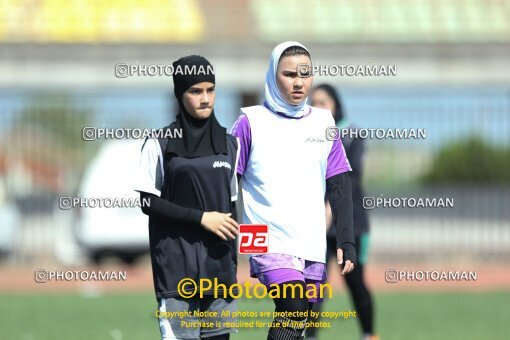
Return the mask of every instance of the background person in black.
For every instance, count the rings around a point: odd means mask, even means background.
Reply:
[[[361,184],[362,170],[362,162],[364,150],[364,143],[362,139],[345,136],[342,141],[352,169],[349,173],[352,186],[353,214],[353,224],[358,265],[349,275],[343,276],[347,285],[353,301],[361,327],[363,340],[373,340],[379,338],[374,334],[373,317],[373,302],[370,292],[365,283],[364,276],[364,265],[367,259],[369,223],[367,213],[363,206],[363,192]],[[335,89],[326,83],[316,87],[312,93],[312,106],[332,110],[336,125],[340,129],[356,129],[348,121],[344,113],[340,98]],[[336,240],[334,230],[331,226],[331,210],[327,201],[327,221],[328,225],[327,244],[327,261],[336,256],[335,245]],[[317,336],[317,328],[310,328],[307,333],[309,339]],[[314,304],[314,311],[319,312],[322,304]]]
[[[213,109],[215,98],[215,77],[210,64],[205,58],[198,56],[187,56],[173,63],[174,71],[179,67],[190,70],[194,67],[195,72],[173,73],[174,92],[179,104],[179,112],[175,121],[163,129],[182,129],[182,138],[157,138],[147,139],[143,146],[137,187],[142,199],[149,199],[149,204],[142,207],[143,212],[149,216],[149,236],[154,285],[160,312],[207,311],[220,313],[224,310],[235,311],[235,300],[231,298],[214,298],[210,295],[200,299],[198,294],[192,298],[181,298],[177,287],[180,280],[188,277],[198,283],[200,279],[217,280],[228,287],[236,282],[237,257],[235,238],[238,233],[238,224],[231,216],[235,209],[234,202],[237,197],[237,184],[235,175],[238,145],[236,138],[226,133],[216,120]],[[162,339],[229,339],[229,333],[237,331],[222,324],[234,321],[230,318],[200,318],[192,317],[159,318]],[[180,321],[220,322],[220,327],[211,328],[181,327]]]

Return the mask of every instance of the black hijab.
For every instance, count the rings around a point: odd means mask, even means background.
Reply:
[[[328,96],[334,100],[335,106],[334,119],[336,124],[346,117],[344,117],[344,115],[343,108],[341,103],[341,99],[334,87],[328,84],[321,84],[316,87],[315,90],[319,89],[325,91],[328,95]]]
[[[182,129],[182,138],[170,138],[167,147],[167,151],[182,157],[191,158],[199,157],[221,153],[227,153],[226,140],[226,129],[221,126],[216,119],[214,109],[209,117],[205,119],[198,119],[191,116],[185,109],[182,100],[183,94],[192,86],[202,82],[210,82],[215,84],[215,77],[213,69],[208,60],[203,57],[196,55],[192,55],[181,58],[173,63],[173,71],[174,93],[179,104],[179,113],[176,117],[176,121],[170,125],[171,130],[178,129]]]

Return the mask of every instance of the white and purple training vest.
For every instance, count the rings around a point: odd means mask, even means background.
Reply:
[[[331,111],[312,107],[308,113],[298,119],[272,112],[267,106],[258,105],[241,109],[242,114],[233,126],[231,134],[239,138],[241,147],[237,173],[242,175],[242,184],[243,206],[242,223],[268,225],[268,253],[273,253],[292,255],[307,260],[325,263],[326,245],[325,195],[326,189],[326,179],[338,174],[352,170],[340,140],[327,140],[326,135],[327,128],[335,126]]]

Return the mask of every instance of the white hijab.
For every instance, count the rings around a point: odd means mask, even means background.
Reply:
[[[276,46],[273,50],[270,57],[268,70],[266,74],[265,85],[265,99],[268,106],[275,112],[279,112],[295,118],[302,117],[309,110],[309,106],[306,103],[307,99],[306,97],[300,105],[292,105],[286,102],[281,95],[276,80],[276,76],[279,59],[284,50],[288,48],[288,47],[297,46],[301,47],[308,51],[303,45],[295,41],[287,41]]]

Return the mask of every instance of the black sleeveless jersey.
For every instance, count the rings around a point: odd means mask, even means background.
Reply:
[[[157,299],[180,296],[177,287],[180,281],[185,278],[193,279],[198,285],[200,279],[211,279],[227,286],[236,283],[237,259],[237,244],[235,240],[224,241],[216,235],[195,224],[164,220],[154,216],[149,217],[149,230],[150,250],[155,291]],[[235,176],[238,148],[237,139],[227,133],[227,154],[223,153],[195,158],[186,158],[177,156],[167,149],[166,139],[159,139],[160,146],[163,154],[164,171],[163,184],[161,192],[161,198],[181,206],[206,211],[216,211],[224,213],[231,213],[232,180]],[[212,295],[214,291],[204,292],[205,295]]]

